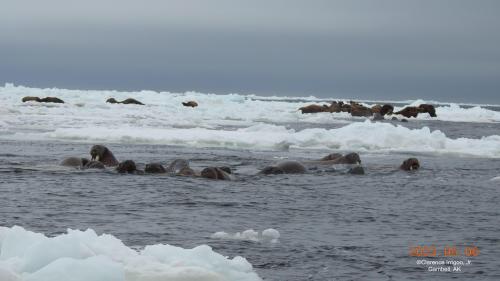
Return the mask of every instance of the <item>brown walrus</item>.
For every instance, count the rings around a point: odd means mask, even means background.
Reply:
[[[106,166],[116,166],[119,164],[118,160],[114,157],[113,153],[106,147],[102,145],[93,145],[90,151],[91,159],[92,160],[98,161],[102,163]]]
[[[166,169],[166,172],[173,174],[177,174],[184,169],[190,168],[189,163],[187,160],[183,159],[174,159],[176,160],[172,161]]]
[[[182,102],[182,105],[187,107],[191,107],[193,108],[198,106],[198,103],[195,101],[189,101],[187,102]]]
[[[435,108],[433,105],[429,104],[420,104],[418,107],[420,113],[427,113],[432,117],[437,117],[436,113]]]
[[[407,171],[417,170],[421,167],[420,166],[419,162],[417,158],[411,158],[407,159],[401,164],[400,169]]]
[[[34,101],[39,102],[40,102],[40,98],[39,97],[27,96],[22,98],[22,102]]]
[[[409,106],[408,106],[399,111],[394,113],[395,114],[399,114],[404,116],[407,118],[414,117],[415,119],[418,115],[420,111],[419,110],[417,107]]]
[[[128,98],[120,102],[113,98],[110,98],[106,100],[106,103],[119,104],[130,104],[145,105],[139,101],[132,98]]]
[[[284,161],[272,166],[268,166],[263,169],[258,173],[261,174],[268,175],[271,174],[297,174],[304,173],[307,171],[304,165],[297,161]]]
[[[356,103],[354,104],[352,104],[351,107],[350,112],[352,116],[359,117],[368,117],[373,115],[371,114],[373,114],[371,109],[364,106],[360,104]]]
[[[383,116],[387,115],[391,115],[393,113],[394,109],[394,107],[392,105],[388,104],[384,104],[381,108],[379,113]]]
[[[165,168],[159,163],[150,163],[145,166],[144,172],[147,173],[165,173],[167,172]]]
[[[118,164],[116,169],[118,173],[140,174],[143,174],[143,172],[137,169],[135,162],[132,160],[126,160]]]
[[[174,175],[181,176],[196,176],[196,172],[191,168],[189,167],[185,167],[183,168]]]
[[[371,107],[372,114],[373,113],[380,113],[382,108],[382,106],[378,104],[377,104]]]
[[[357,153],[349,153],[345,155],[344,155],[337,153],[332,153],[318,160],[311,161],[307,161],[306,163],[321,164],[326,164],[330,165],[337,164],[350,164],[354,165],[354,164],[358,165],[361,164],[361,160],[359,154]]]
[[[299,108],[299,110],[303,113],[301,114],[312,113],[325,112],[329,112],[328,109],[329,107],[326,105],[321,105],[314,104],[306,106]]]
[[[82,168],[89,163],[89,160],[86,158],[72,157],[71,157],[64,159],[60,164],[60,165],[69,167],[73,167]]]
[[[218,167],[207,167],[201,171],[201,177],[212,179],[221,180],[231,180],[231,176],[225,171],[222,169]]]
[[[27,96],[28,97],[23,97],[22,102],[33,101],[45,103],[64,103],[64,101],[56,97],[49,97],[41,98],[37,97]]]
[[[104,164],[98,161],[90,161],[82,168],[89,169],[105,169],[105,168]]]

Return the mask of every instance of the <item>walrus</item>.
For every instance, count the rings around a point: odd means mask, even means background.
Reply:
[[[180,176],[196,176],[196,172],[192,169],[189,167],[185,167],[183,168],[176,173],[175,175]]]
[[[387,115],[391,115],[393,113],[394,109],[394,107],[392,105],[388,104],[384,104],[381,108],[379,113],[383,116]]]
[[[225,171],[218,167],[207,167],[201,171],[201,177],[212,179],[221,180],[231,180],[231,178],[229,174]]]
[[[106,103],[119,104],[130,104],[145,105],[139,101],[132,98],[128,98],[120,102],[113,98],[110,98],[106,100]]]
[[[168,172],[166,170],[161,164],[157,163],[150,163],[145,166],[145,173],[164,173]]]
[[[135,162],[132,160],[126,160],[118,164],[116,169],[118,173],[140,174],[144,173],[143,172],[137,169]]]
[[[124,100],[120,103],[125,104],[130,104],[145,105],[139,101],[132,98],[128,98]]]
[[[39,97],[27,96],[25,97],[23,97],[22,100],[23,104],[24,102],[33,101],[40,102],[40,98]]]
[[[415,119],[418,115],[420,111],[419,110],[417,107],[409,106],[408,106],[399,111],[394,113],[395,114],[399,114],[404,116],[407,118],[414,117]]]
[[[106,147],[102,145],[93,145],[90,151],[91,159],[92,160],[98,161],[102,163],[106,166],[117,166],[119,163],[110,150]]]
[[[82,168],[89,169],[105,169],[105,168],[104,164],[98,161],[90,161]]]
[[[420,166],[419,162],[417,158],[411,158],[407,159],[401,164],[400,169],[407,171],[417,170],[421,167]]]
[[[341,112],[342,108],[343,102],[341,102],[333,101],[328,108],[328,112],[334,113],[338,113]]]
[[[427,113],[432,117],[437,117],[436,113],[435,108],[433,105],[429,104],[420,104],[418,107],[419,111],[422,113]]]
[[[22,98],[22,102],[33,101],[47,103],[64,103],[64,101],[56,97],[48,97],[42,98],[30,96],[27,96]]]
[[[306,169],[304,165],[297,161],[282,161],[284,162],[280,162],[274,166],[268,166],[263,169],[258,173],[260,174],[268,175],[271,174],[296,174],[305,173]]]
[[[365,173],[364,168],[361,166],[358,166],[351,168],[346,172],[350,174],[360,175],[364,175]]]
[[[44,97],[46,98],[42,98],[41,97],[40,102],[49,103],[64,103],[64,101],[56,97]]]
[[[70,157],[65,159],[59,164],[62,166],[73,167],[77,167],[81,168],[88,164],[89,162],[90,161],[86,158],[72,157]]]
[[[380,114],[380,112],[382,108],[382,106],[378,104],[377,104],[373,106],[372,105],[371,110],[373,114],[378,113]]]
[[[187,102],[182,102],[182,105],[187,107],[191,107],[193,108],[198,106],[198,103],[195,101],[189,101]]]
[[[184,169],[189,168],[190,168],[189,163],[187,160],[183,159],[174,159],[176,160],[172,161],[166,169],[166,172],[173,174],[177,174]]]
[[[350,112],[352,116],[359,117],[369,117],[373,114],[371,109],[364,106],[360,104],[356,103],[355,103],[351,105],[351,109]]]
[[[306,106],[299,108],[299,109],[302,113],[303,114],[309,113],[328,112],[328,108],[330,108],[326,105],[321,105],[314,104]]]
[[[116,99],[112,98],[110,98],[106,100],[106,103],[109,103],[114,104],[119,103]]]
[[[307,162],[307,163],[320,164],[329,164],[327,165],[336,164],[348,164],[357,165],[361,164],[361,160],[359,154],[357,153],[349,153],[345,155],[344,155],[337,153],[332,153],[318,160],[308,161]]]

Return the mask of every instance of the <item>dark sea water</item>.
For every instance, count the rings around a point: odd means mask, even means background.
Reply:
[[[211,165],[225,165],[234,168],[237,179],[233,181],[216,181],[204,179],[158,175],[120,175],[109,169],[105,171],[81,170],[57,166],[62,159],[69,156],[87,156],[92,143],[1,140],[0,147],[0,224],[6,226],[18,225],[50,236],[64,233],[67,228],[80,229],[93,228],[96,232],[112,234],[129,246],[139,248],[146,245],[162,243],[190,248],[202,244],[211,245],[215,251],[228,256],[242,255],[252,264],[259,275],[266,280],[500,280],[500,181],[491,179],[500,176],[500,159],[448,154],[410,153],[360,153],[366,175],[347,175],[341,167],[336,170],[319,168],[303,175],[254,176],[259,169],[280,159],[317,159],[331,152],[326,150],[309,150],[271,151],[216,149],[134,144],[106,144],[120,160],[132,159],[142,166],[153,161],[167,164],[177,158],[188,159],[193,167],[200,168]],[[463,268],[461,273],[427,272],[427,266],[417,265],[415,261],[428,258],[409,257],[409,248],[418,245],[435,245],[439,251],[449,244],[462,249],[466,246],[478,246],[481,254],[470,258],[459,257],[455,260],[471,260],[472,264]],[[443,131],[450,138],[466,137],[471,138],[498,134],[500,125],[434,121],[415,121],[404,125],[413,128],[425,126]],[[270,243],[234,240],[218,240],[209,237],[215,232],[222,231],[233,233],[251,229],[261,231],[268,228],[277,229],[281,235],[278,243]],[[415,172],[404,172],[397,169],[405,158],[418,157],[422,168]]]

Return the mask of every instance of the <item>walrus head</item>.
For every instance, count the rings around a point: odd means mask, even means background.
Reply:
[[[382,116],[387,115],[391,115],[393,113],[394,109],[394,107],[392,105],[386,104],[381,107],[380,113]]]
[[[136,165],[134,161],[130,160],[126,160],[122,162],[121,162],[116,169],[119,173],[133,173],[137,171]]]
[[[169,166],[167,167],[166,171],[170,173],[177,174],[182,170],[190,167],[188,161],[184,159],[175,159],[175,160],[171,162]]]
[[[147,173],[166,173],[166,171],[164,167],[161,164],[157,163],[150,163],[145,166],[145,170],[143,170]]]
[[[189,167],[184,167],[186,168],[182,168],[177,174],[176,172],[176,175],[181,176],[194,176],[196,174],[194,170]]]
[[[344,160],[342,164],[361,164],[361,160],[359,154],[355,153],[350,153],[344,156]]]
[[[207,167],[201,171],[201,177],[212,179],[223,180],[230,180],[230,178],[227,174],[226,172],[219,168],[215,167]]]
[[[106,147],[102,145],[93,145],[90,151],[91,159],[93,161],[98,161],[103,163],[104,165],[109,166],[114,166],[118,165],[118,162],[111,151]]]
[[[119,102],[117,100],[113,98],[110,98],[106,100],[106,103],[110,103],[115,104]]]
[[[419,162],[417,158],[410,158],[406,160],[405,160],[400,167],[400,169],[407,171],[417,170],[421,167],[420,166]]]

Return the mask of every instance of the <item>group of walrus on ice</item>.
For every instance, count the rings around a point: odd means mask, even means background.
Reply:
[[[346,103],[342,101],[334,101],[329,105],[322,105],[314,104],[299,108],[299,109],[303,114],[310,113],[328,112],[333,113],[346,112],[356,117],[369,117],[373,116],[373,120],[383,120],[385,115],[401,115],[407,118],[413,117],[416,118],[419,113],[427,113],[432,117],[437,117],[434,106],[430,104],[421,104],[417,107],[413,106],[408,106],[397,112],[394,112],[394,108],[391,104],[378,105],[380,104],[375,105],[370,108],[363,105],[357,102],[353,101]],[[23,97],[22,102],[32,101],[46,103],[64,103],[64,101],[56,97],[48,97],[42,98],[30,96]],[[110,98],[105,101],[112,104],[128,104],[145,105],[141,102],[132,98],[128,98],[122,101],[118,101],[114,98]],[[188,107],[197,107],[198,103],[195,101],[188,101],[186,102],[182,102],[182,105]],[[402,121],[406,121],[404,118]]]
[[[107,167],[113,167],[118,173],[127,174],[166,174],[174,176],[185,176],[198,177],[219,180],[232,180],[234,177],[231,168],[226,166],[211,166],[198,171],[190,167],[189,162],[185,159],[175,159],[166,167],[159,163],[150,163],[145,166],[144,170],[138,170],[136,163],[132,160],[127,160],[120,162],[116,159],[113,153],[106,146],[100,145],[93,145],[90,151],[91,159],[75,157],[71,157],[64,159],[61,163],[62,166],[74,167],[80,169],[104,169]],[[271,166],[264,167],[258,174],[262,175],[285,174],[300,174],[307,173],[306,165],[333,165],[342,164],[350,166],[348,173],[353,174],[364,174],[364,170],[361,164],[361,159],[357,153],[349,153],[345,155],[337,153],[332,153],[320,159],[301,162],[297,161],[283,161]],[[400,169],[407,171],[418,170],[420,167],[419,161],[415,158],[409,158],[401,164]]]
[[[104,169],[112,166],[118,173],[139,174],[167,174],[181,176],[190,176],[221,180],[230,180],[234,178],[231,168],[226,166],[213,166],[204,168],[200,171],[196,171],[189,166],[189,162],[184,159],[176,159],[166,167],[159,163],[148,163],[143,170],[139,170],[135,162],[131,160],[119,162],[108,148],[102,145],[94,145],[90,151],[91,159],[75,157],[71,157],[63,160],[60,165],[84,169]],[[375,119],[383,119],[385,115],[400,114],[406,117],[416,117],[420,113],[429,113],[431,117],[436,117],[434,106],[427,104],[423,104],[418,107],[407,107],[398,112],[394,112],[394,107],[388,104],[382,105],[375,105],[371,109],[353,101],[346,103],[334,101],[329,105],[311,105],[299,108],[302,113],[332,112],[347,112],[354,116],[371,116]],[[337,153],[332,153],[320,159],[302,162],[296,161],[283,161],[271,166],[264,167],[258,174],[264,175],[279,174],[299,174],[308,172],[307,165],[334,165],[341,164],[350,166],[347,172],[351,174],[364,174],[364,170],[361,164],[361,159],[357,153],[349,153],[345,155]],[[417,158],[409,158],[400,165],[400,169],[407,171],[417,170],[421,167]],[[22,102],[32,101],[41,102],[64,103],[61,99],[53,97],[23,97]],[[131,98],[120,101],[110,98],[105,102],[115,104],[132,104],[143,105],[143,103]],[[189,108],[199,106],[194,100],[181,103]]]

